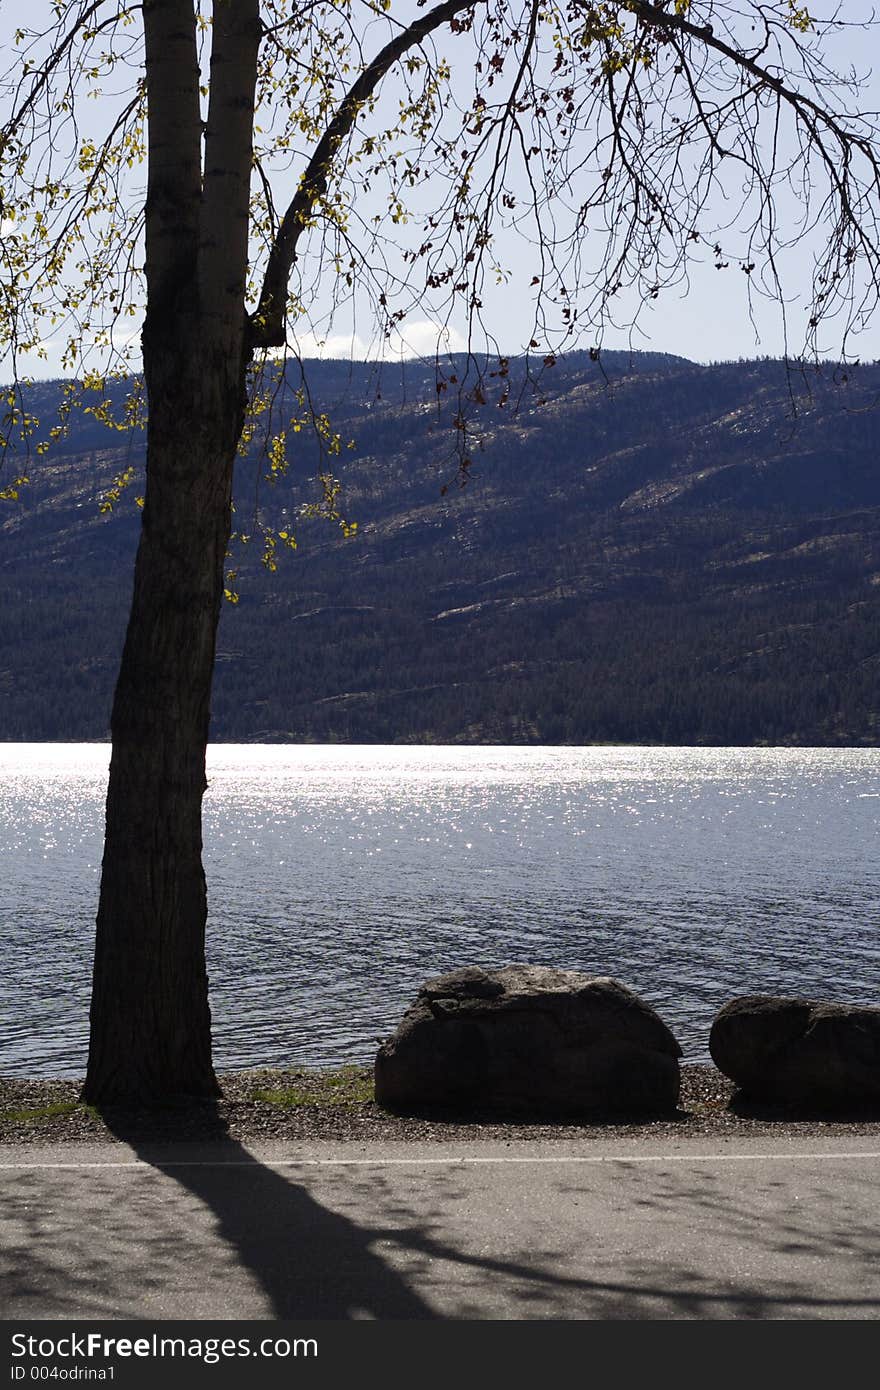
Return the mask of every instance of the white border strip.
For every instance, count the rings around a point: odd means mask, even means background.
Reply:
[[[0,1171],[41,1170],[50,1171],[140,1169],[165,1171],[194,1168],[251,1169],[284,1169],[338,1167],[545,1165],[572,1165],[698,1163],[772,1161],[880,1161],[880,1151],[847,1152],[823,1152],[731,1153],[586,1156],[495,1156],[350,1158],[315,1158],[232,1160],[153,1160],[136,1159],[115,1161],[32,1161],[0,1163]]]

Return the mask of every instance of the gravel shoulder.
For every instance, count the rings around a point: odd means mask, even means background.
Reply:
[[[48,1143],[175,1139],[179,1140],[230,1139],[244,1142],[264,1140],[391,1141],[510,1140],[660,1138],[666,1135],[732,1139],[744,1136],[880,1135],[880,1113],[810,1115],[746,1104],[738,1097],[730,1080],[711,1065],[683,1064],[680,1103],[675,1114],[654,1118],[618,1116],[593,1117],[580,1123],[510,1120],[503,1117],[403,1116],[381,1109],[372,1098],[372,1070],[352,1067],[331,1073],[291,1069],[261,1069],[221,1074],[222,1097],[215,1103],[187,1103],[159,1110],[98,1112],[79,1103],[80,1081],[0,1078],[0,1144]]]

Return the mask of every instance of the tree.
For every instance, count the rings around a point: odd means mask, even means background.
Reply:
[[[843,19],[817,20],[795,1],[631,0],[450,0],[392,8],[391,0],[215,0],[208,14],[197,0],[81,0],[55,4],[43,29],[23,25],[5,82],[6,112],[2,134],[4,342],[12,376],[4,435],[11,497],[25,479],[22,451],[40,452],[52,439],[41,440],[16,369],[22,351],[38,351],[48,324],[67,337],[66,363],[78,372],[89,410],[109,420],[108,374],[124,349],[119,330],[145,307],[141,337],[147,437],[146,489],[130,616],[115,696],[85,1098],[98,1102],[155,1102],[174,1094],[215,1095],[205,957],[206,890],[201,858],[201,815],[216,627],[225,589],[235,460],[284,374],[276,362],[330,278],[329,303],[367,291],[383,332],[392,335],[413,302],[431,298],[440,321],[461,309],[470,345],[478,340],[486,293],[505,277],[500,232],[520,235],[529,247],[534,319],[529,345],[540,368],[560,345],[589,333],[596,350],[628,287],[645,303],[686,282],[694,256],[743,272],[750,297],[775,296],[789,313],[784,266],[796,238],[816,237],[805,337],[807,351],[824,351],[820,334],[832,327],[841,355],[876,305],[880,277],[880,166],[871,119],[858,114],[859,81],[836,77],[831,60]],[[438,372],[437,386],[467,471],[471,404],[485,400],[490,378],[475,355],[466,381]],[[283,465],[287,439],[271,424],[265,446],[270,467]],[[86,96],[128,74],[124,87],[87,108]],[[106,127],[96,139],[84,127],[89,108]],[[498,404],[505,404],[505,358],[497,363]],[[286,532],[265,532],[268,563]],[[122,425],[140,412],[135,391]],[[136,183],[146,160],[146,191]]]

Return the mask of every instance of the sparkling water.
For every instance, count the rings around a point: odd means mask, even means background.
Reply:
[[[368,1062],[426,977],[462,965],[531,962],[614,976],[652,1004],[676,1034],[688,1060],[706,1060],[711,1017],[726,1000],[746,992],[793,993],[878,1004],[880,757],[878,750],[615,747],[473,747],[218,745],[209,750],[204,855],[209,885],[208,962],[217,1067]],[[89,990],[109,748],[105,745],[0,744],[0,1074],[80,1076],[85,1066]]]

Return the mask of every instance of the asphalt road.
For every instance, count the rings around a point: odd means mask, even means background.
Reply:
[[[453,1319],[874,1319],[880,1316],[880,1152],[875,1139],[854,1137],[718,1143],[590,1140],[562,1144],[362,1145],[171,1146],[136,1150],[125,1145],[0,1148],[0,1308],[5,1319]]]

